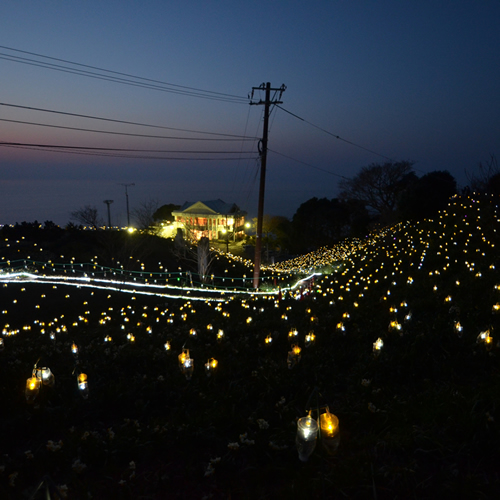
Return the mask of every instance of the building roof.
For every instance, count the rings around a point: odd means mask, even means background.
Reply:
[[[239,213],[244,214],[235,203],[227,203],[220,199],[214,200],[191,202],[185,202],[181,207],[181,208],[172,212],[175,215],[187,214],[196,215],[225,215]]]

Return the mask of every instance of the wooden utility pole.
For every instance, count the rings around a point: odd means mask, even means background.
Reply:
[[[263,137],[259,145],[259,150],[261,161],[260,184],[259,191],[258,212],[255,250],[254,269],[253,288],[259,289],[259,281],[261,262],[262,232],[264,209],[265,182],[267,155],[268,131],[270,108],[271,104],[281,104],[282,102],[274,99],[279,91],[279,100],[286,89],[285,84],[278,88],[271,88],[271,84],[268,82],[260,86],[252,88],[252,99],[255,90],[265,90],[265,101],[250,102],[250,105],[264,105],[264,114]],[[275,95],[271,101],[271,91],[275,91]]]

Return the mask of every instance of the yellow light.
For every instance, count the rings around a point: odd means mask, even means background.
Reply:
[[[380,338],[378,338],[373,344],[373,350],[374,352],[378,352],[383,348],[384,344],[383,340]]]
[[[329,412],[328,407],[326,412],[320,415],[320,425],[321,433],[322,437],[327,438],[334,438],[338,434],[339,430],[339,421],[337,416]]]

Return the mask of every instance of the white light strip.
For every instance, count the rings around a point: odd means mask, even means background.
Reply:
[[[225,301],[227,297],[216,298],[196,297],[189,295],[181,295],[140,290],[136,288],[163,289],[182,290],[190,293],[192,291],[198,292],[217,293],[225,295],[239,294],[252,295],[278,295],[280,290],[264,291],[245,291],[222,289],[210,289],[190,287],[182,287],[171,285],[163,285],[100,279],[86,277],[50,276],[52,277],[25,272],[17,272],[13,273],[0,273],[0,282],[5,283],[19,282],[38,283],[42,282],[51,284],[84,287],[121,292],[178,299],[195,300]],[[280,291],[284,292],[294,290],[302,283],[311,279],[315,276],[320,276],[322,273],[314,273],[309,276],[301,279],[293,286],[284,288]],[[98,285],[99,282],[104,285]]]

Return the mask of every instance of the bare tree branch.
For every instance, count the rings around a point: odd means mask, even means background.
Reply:
[[[99,227],[103,226],[103,220],[99,215],[98,210],[95,206],[87,205],[77,210],[72,211],[70,215],[70,219],[79,223],[83,225],[87,225],[97,230]]]

